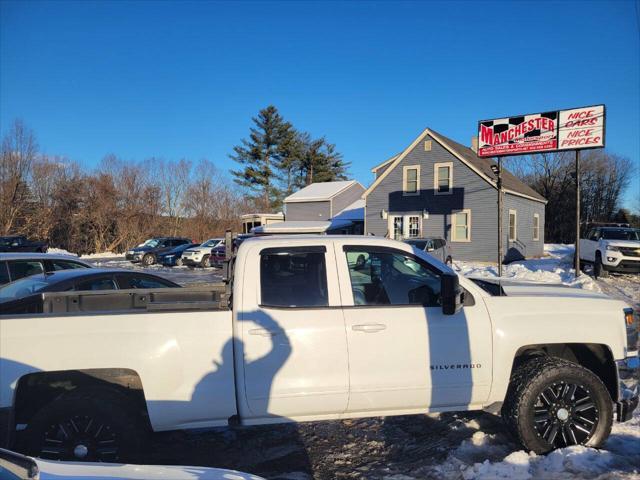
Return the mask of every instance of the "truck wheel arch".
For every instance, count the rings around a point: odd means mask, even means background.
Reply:
[[[519,348],[515,354],[511,370],[511,375],[518,366],[532,357],[537,356],[550,356],[567,360],[580,365],[593,372],[605,385],[611,397],[614,402],[618,400],[619,388],[617,381],[617,373],[615,363],[612,352],[608,346],[603,344],[581,343],[561,343],[557,344],[538,344],[526,345]]]
[[[101,390],[107,390],[111,394],[119,396],[131,406],[133,412],[139,415],[146,426],[150,427],[145,397],[140,376],[134,370],[118,368],[102,369],[71,370],[29,373],[20,378],[17,383],[13,403],[13,426],[26,425],[33,416],[46,405],[63,395],[79,389],[89,388]]]

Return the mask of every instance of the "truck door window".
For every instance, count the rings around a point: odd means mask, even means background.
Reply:
[[[260,270],[261,294],[261,306],[289,307],[305,307],[328,306],[327,276],[325,261],[325,246],[313,247],[268,248],[261,251]]]
[[[354,305],[419,305],[429,307],[440,306],[440,275],[409,254],[400,251],[389,249],[380,250],[363,247],[345,247],[346,258],[348,265],[354,301]]]

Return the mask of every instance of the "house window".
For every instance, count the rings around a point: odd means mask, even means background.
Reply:
[[[453,213],[452,217],[453,221],[452,228],[452,236],[451,234],[452,241],[459,242],[469,242],[471,233],[471,211],[468,209]]]
[[[410,195],[418,195],[420,188],[420,165],[415,165],[413,166],[405,166],[403,169],[403,193],[405,196]]]
[[[509,241],[515,241],[517,238],[517,211],[515,210],[509,210]]]
[[[415,238],[420,236],[420,217],[418,216],[409,216],[408,219],[409,219],[408,224],[408,237],[411,238]]]
[[[452,190],[452,178],[453,162],[449,162],[445,163],[434,163],[434,188],[435,194],[451,194]]]
[[[403,217],[399,216],[395,216],[397,217],[392,217],[393,219],[393,239],[400,240],[403,238]]]
[[[389,217],[389,231],[392,232],[392,238],[396,240],[401,240],[407,238],[416,238],[421,236],[421,224],[420,215],[390,216]]]
[[[539,214],[534,214],[533,217],[533,240],[538,242],[539,238]]]

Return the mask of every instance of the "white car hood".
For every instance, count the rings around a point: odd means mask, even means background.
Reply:
[[[624,247],[633,248],[640,248],[640,241],[628,240],[603,240],[604,243],[608,246]]]
[[[507,296],[541,296],[550,297],[585,298],[610,298],[601,293],[559,284],[545,284],[523,283],[518,283],[502,282],[502,286],[503,290]]]
[[[475,279],[494,284],[500,284],[506,296],[536,296],[555,297],[578,298],[589,298],[608,299],[609,297],[601,293],[579,288],[576,288],[561,284],[553,284],[507,280],[509,279],[490,278],[478,276],[465,277],[471,280]]]
[[[55,480],[72,479],[95,480],[121,480],[125,479],[140,480],[259,480],[265,480],[255,475],[228,470],[193,466],[168,466],[138,465],[95,463],[60,462],[35,459],[40,471],[39,480]]]

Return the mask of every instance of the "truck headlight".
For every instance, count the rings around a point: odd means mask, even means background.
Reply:
[[[616,252],[620,252],[620,248],[616,246],[609,246],[609,244],[606,248],[607,251]]]

